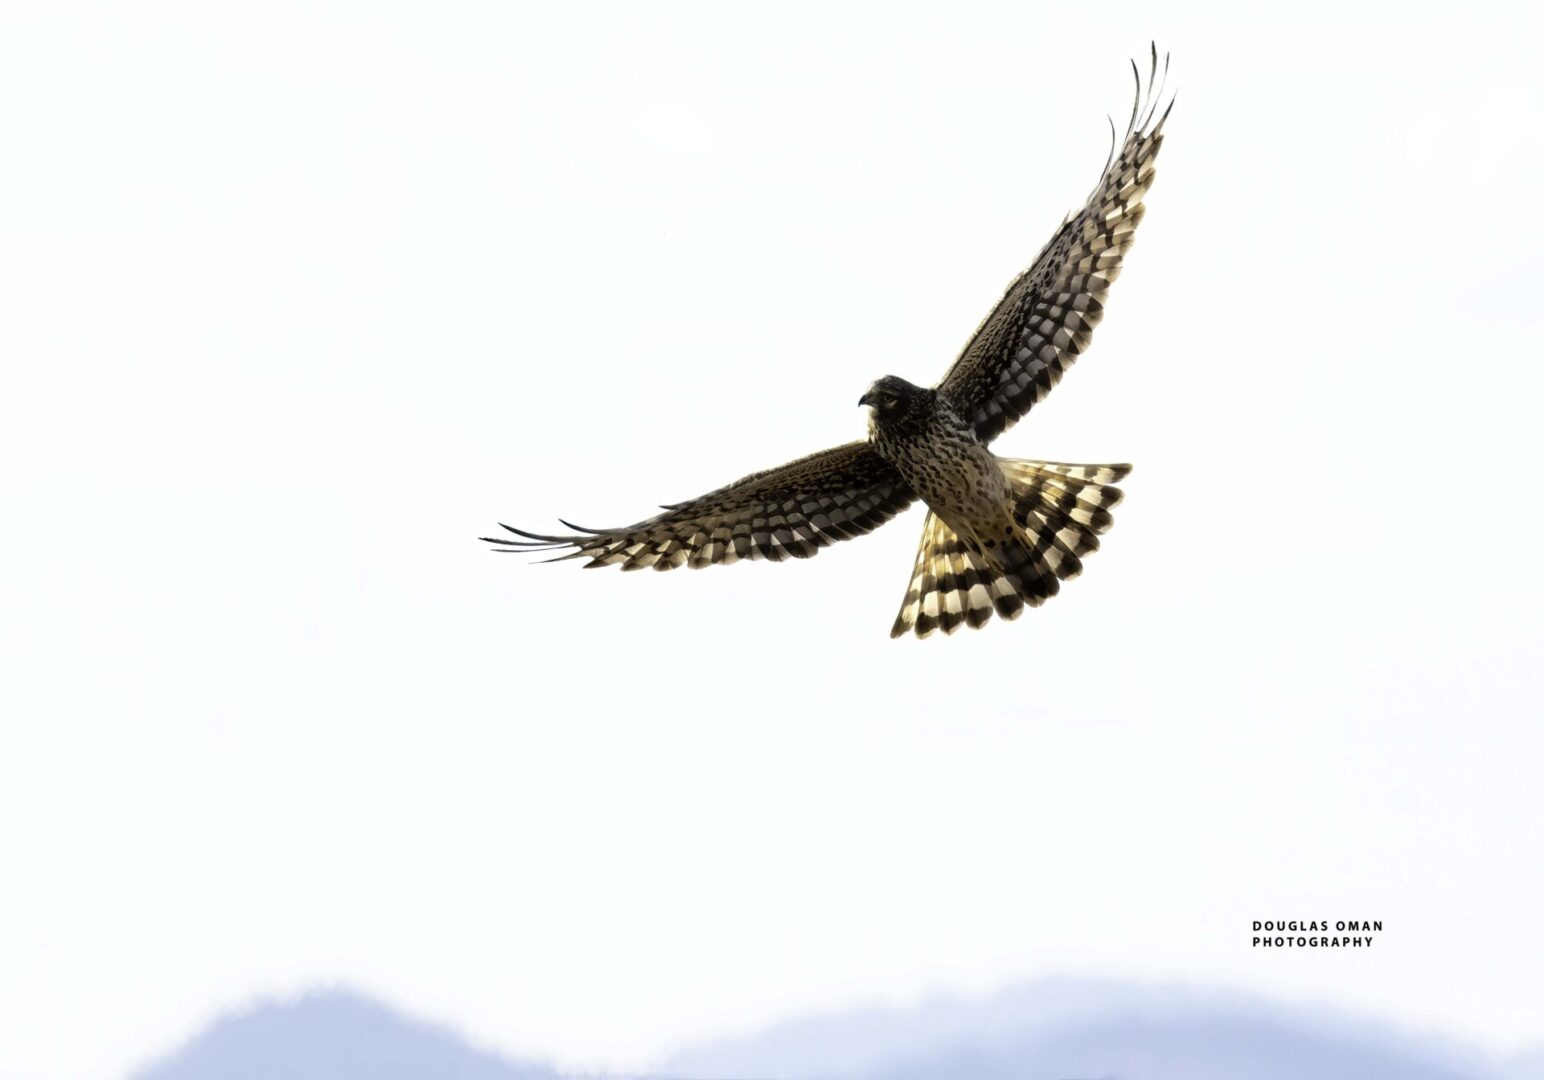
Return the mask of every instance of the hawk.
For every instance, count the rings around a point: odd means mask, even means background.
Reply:
[[[1113,484],[1130,472],[1129,464],[1085,465],[997,457],[988,445],[1040,401],[1087,346],[1138,226],[1172,102],[1159,114],[1158,58],[1155,45],[1146,82],[1133,61],[1137,92],[1124,138],[1112,152],[1084,208],[1066,218],[1031,265],[1009,287],[936,387],[924,388],[892,375],[876,380],[858,401],[869,408],[868,437],[754,474],[695,499],[663,507],[663,513],[626,527],[594,530],[563,522],[572,535],[548,535],[502,526],[518,538],[482,538],[502,551],[560,551],[554,560],[584,558],[588,567],[620,565],[623,570],[697,568],[749,559],[809,558],[831,543],[869,533],[919,499],[928,507],[914,570],[891,636],[982,626],[995,614],[1010,620],[1058,593],[1062,581],[1075,577],[1112,523],[1111,509],[1122,496]]]

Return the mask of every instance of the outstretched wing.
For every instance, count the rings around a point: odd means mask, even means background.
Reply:
[[[568,551],[557,559],[588,558],[587,567],[620,564],[625,571],[651,566],[662,571],[688,564],[694,568],[746,559],[809,558],[831,543],[865,534],[905,509],[916,497],[897,471],[864,442],[855,442],[807,456],[777,468],[759,472],[693,500],[667,507],[665,513],[621,529],[589,530],[564,522],[580,535],[544,535],[502,526],[523,539],[482,538],[505,551]]]
[[[1162,142],[1162,128],[1172,104],[1152,123],[1162,88],[1155,89],[1159,60],[1154,46],[1150,73],[1145,89],[1137,71],[1137,94],[1120,154],[1113,156],[1083,209],[1065,221],[1026,272],[1019,276],[976,332],[937,387],[961,417],[967,418],[983,441],[994,439],[1042,399],[1090,342],[1093,329],[1102,317],[1104,295],[1121,270],[1123,257],[1144,214],[1143,199],[1154,177],[1154,160]]]

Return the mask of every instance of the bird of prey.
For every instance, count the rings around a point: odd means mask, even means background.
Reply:
[[[1112,522],[1110,510],[1122,496],[1113,484],[1128,473],[1129,464],[1085,465],[997,457],[987,446],[1045,396],[1089,344],[1144,208],[1172,99],[1160,115],[1156,46],[1146,84],[1135,62],[1136,98],[1124,137],[1112,152],[1084,207],[1064,220],[1029,268],[1012,283],[936,387],[924,388],[892,375],[875,380],[858,402],[869,408],[868,437],[754,474],[632,525],[595,531],[564,522],[574,535],[547,535],[501,526],[518,539],[482,538],[504,551],[559,551],[558,559],[586,558],[588,567],[620,565],[622,570],[696,568],[748,559],[809,558],[831,543],[867,534],[920,498],[928,508],[912,578],[890,635],[983,626],[994,613],[1007,620],[1057,594],[1061,581],[1075,576]]]

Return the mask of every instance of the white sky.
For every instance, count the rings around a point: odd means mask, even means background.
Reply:
[[[646,1061],[683,1042],[817,1008],[990,988],[1047,973],[1184,979],[1360,1008],[1507,1049],[1544,1036],[1540,522],[1540,172],[1544,165],[1540,7],[1488,5],[1390,23],[1343,4],[1278,13],[1018,4],[962,10],[464,5],[14,5],[0,19],[0,501],[0,643],[7,669],[0,691],[0,1077],[108,1080],[249,996],[341,979],[504,1049],[590,1065]],[[1138,464],[1106,547],[1051,606],[983,632],[918,643],[886,637],[913,559],[921,511],[806,564],[625,576],[492,557],[473,539],[497,521],[615,523],[863,431],[856,397],[880,373],[933,381],[1009,280],[1092,183],[1131,90],[1125,63],[1154,37],[1173,50],[1178,101],[1140,235],[1089,356],[997,449],[1007,455]],[[1247,947],[1253,917],[1382,918],[1372,952],[1263,955]]]

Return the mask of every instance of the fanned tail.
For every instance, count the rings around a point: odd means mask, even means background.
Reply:
[[[964,623],[976,628],[989,621],[994,608],[1006,618],[1013,618],[1023,606],[1012,581],[966,545],[933,511],[928,512],[910,585],[890,635],[895,638],[914,628],[918,637],[926,637],[936,629],[951,633]]]
[[[1113,525],[1112,510],[1124,496],[1113,484],[1131,472],[1128,464],[1086,465],[1000,458],[1000,464],[1011,485],[1015,499],[1014,520],[1030,553],[1017,567],[1020,578],[1033,578],[1044,593],[1036,604],[1059,590],[1059,581],[1074,578],[1082,571],[1082,558],[1099,549],[1099,537]]]
[[[1014,535],[994,550],[990,558],[959,538],[950,527],[930,511],[926,519],[911,582],[890,634],[897,638],[912,629],[921,638],[940,628],[948,635],[962,625],[981,627],[996,613],[1005,620],[1015,619],[1026,606],[1038,606],[1059,591],[1061,581],[1075,577],[1082,571],[1082,559],[1100,546],[1098,537],[1114,524],[1110,510],[1123,498],[1120,490],[1112,485],[1130,472],[1129,464],[1089,465],[1009,459],[998,459],[1012,490]]]

